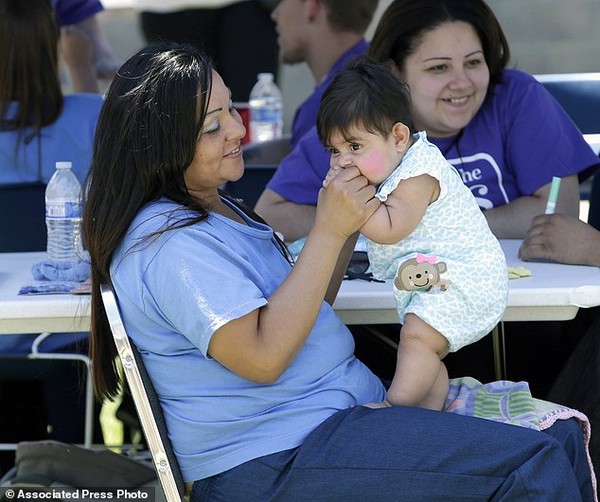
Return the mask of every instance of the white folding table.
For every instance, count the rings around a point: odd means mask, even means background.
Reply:
[[[501,322],[520,321],[568,320],[574,318],[579,308],[591,307],[600,305],[600,268],[549,263],[523,262],[516,257],[521,240],[500,240],[509,266],[516,267],[523,266],[531,271],[531,276],[509,281],[508,305]],[[44,253],[0,253],[0,334],[44,332],[74,332],[90,330],[90,299],[88,295],[54,295],[18,296],[19,288],[24,284],[32,281],[30,270],[32,265],[45,257]],[[391,324],[398,323],[391,281],[380,283],[361,280],[344,280],[333,308],[345,324]],[[494,361],[497,378],[504,375],[503,337],[501,328],[494,331]]]

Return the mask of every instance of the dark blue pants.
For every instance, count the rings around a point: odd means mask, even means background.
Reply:
[[[221,474],[195,482],[190,501],[346,501],[461,501],[568,501],[593,500],[591,477],[580,428],[574,420],[562,421],[544,432],[473,418],[415,408],[396,407],[373,409],[358,406],[337,413],[314,431],[300,447],[253,460]]]

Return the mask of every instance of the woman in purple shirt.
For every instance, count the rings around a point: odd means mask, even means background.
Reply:
[[[498,238],[522,238],[536,215],[543,213],[553,175],[563,179],[556,211],[577,216],[579,202],[579,182],[591,175],[598,166],[598,159],[573,122],[549,93],[531,76],[521,71],[506,68],[510,58],[509,46],[497,18],[482,0],[394,0],[383,14],[370,45],[369,54],[378,60],[391,62],[399,77],[406,81],[411,89],[413,118],[418,130],[426,131],[429,140],[437,146],[457,169],[478,200],[492,230]],[[261,207],[261,214],[290,241],[303,236],[312,223],[318,192],[328,167],[328,157],[314,132],[302,140],[291,156],[279,168],[267,188],[277,196],[269,208]]]

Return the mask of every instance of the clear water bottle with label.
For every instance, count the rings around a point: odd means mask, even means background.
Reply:
[[[271,73],[259,73],[257,82],[252,89],[249,97],[250,117],[250,140],[253,142],[262,142],[282,137],[283,125],[283,105],[281,92],[274,81],[274,75]]]
[[[81,237],[81,222],[82,188],[77,178],[72,171],[72,162],[57,162],[55,172],[48,183],[45,194],[47,237],[47,251],[49,260],[59,264],[69,265],[78,261],[83,257],[83,249]]]

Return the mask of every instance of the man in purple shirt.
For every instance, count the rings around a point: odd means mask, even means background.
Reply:
[[[284,165],[296,155],[302,138],[315,126],[321,97],[323,93],[336,73],[354,56],[365,53],[368,47],[364,35],[372,19],[378,4],[378,0],[353,0],[351,10],[342,2],[323,0],[316,2],[308,2],[304,0],[281,0],[273,12],[272,17],[276,24],[281,61],[286,64],[306,63],[314,78],[316,85],[311,95],[298,107],[293,120],[290,137],[266,143],[257,144],[245,149],[245,160],[247,164],[279,164]],[[257,203],[255,210],[269,221],[276,229],[278,225],[273,221],[278,215],[272,214],[271,195],[278,195],[266,189]],[[319,151],[326,158],[324,149],[320,146]]]

